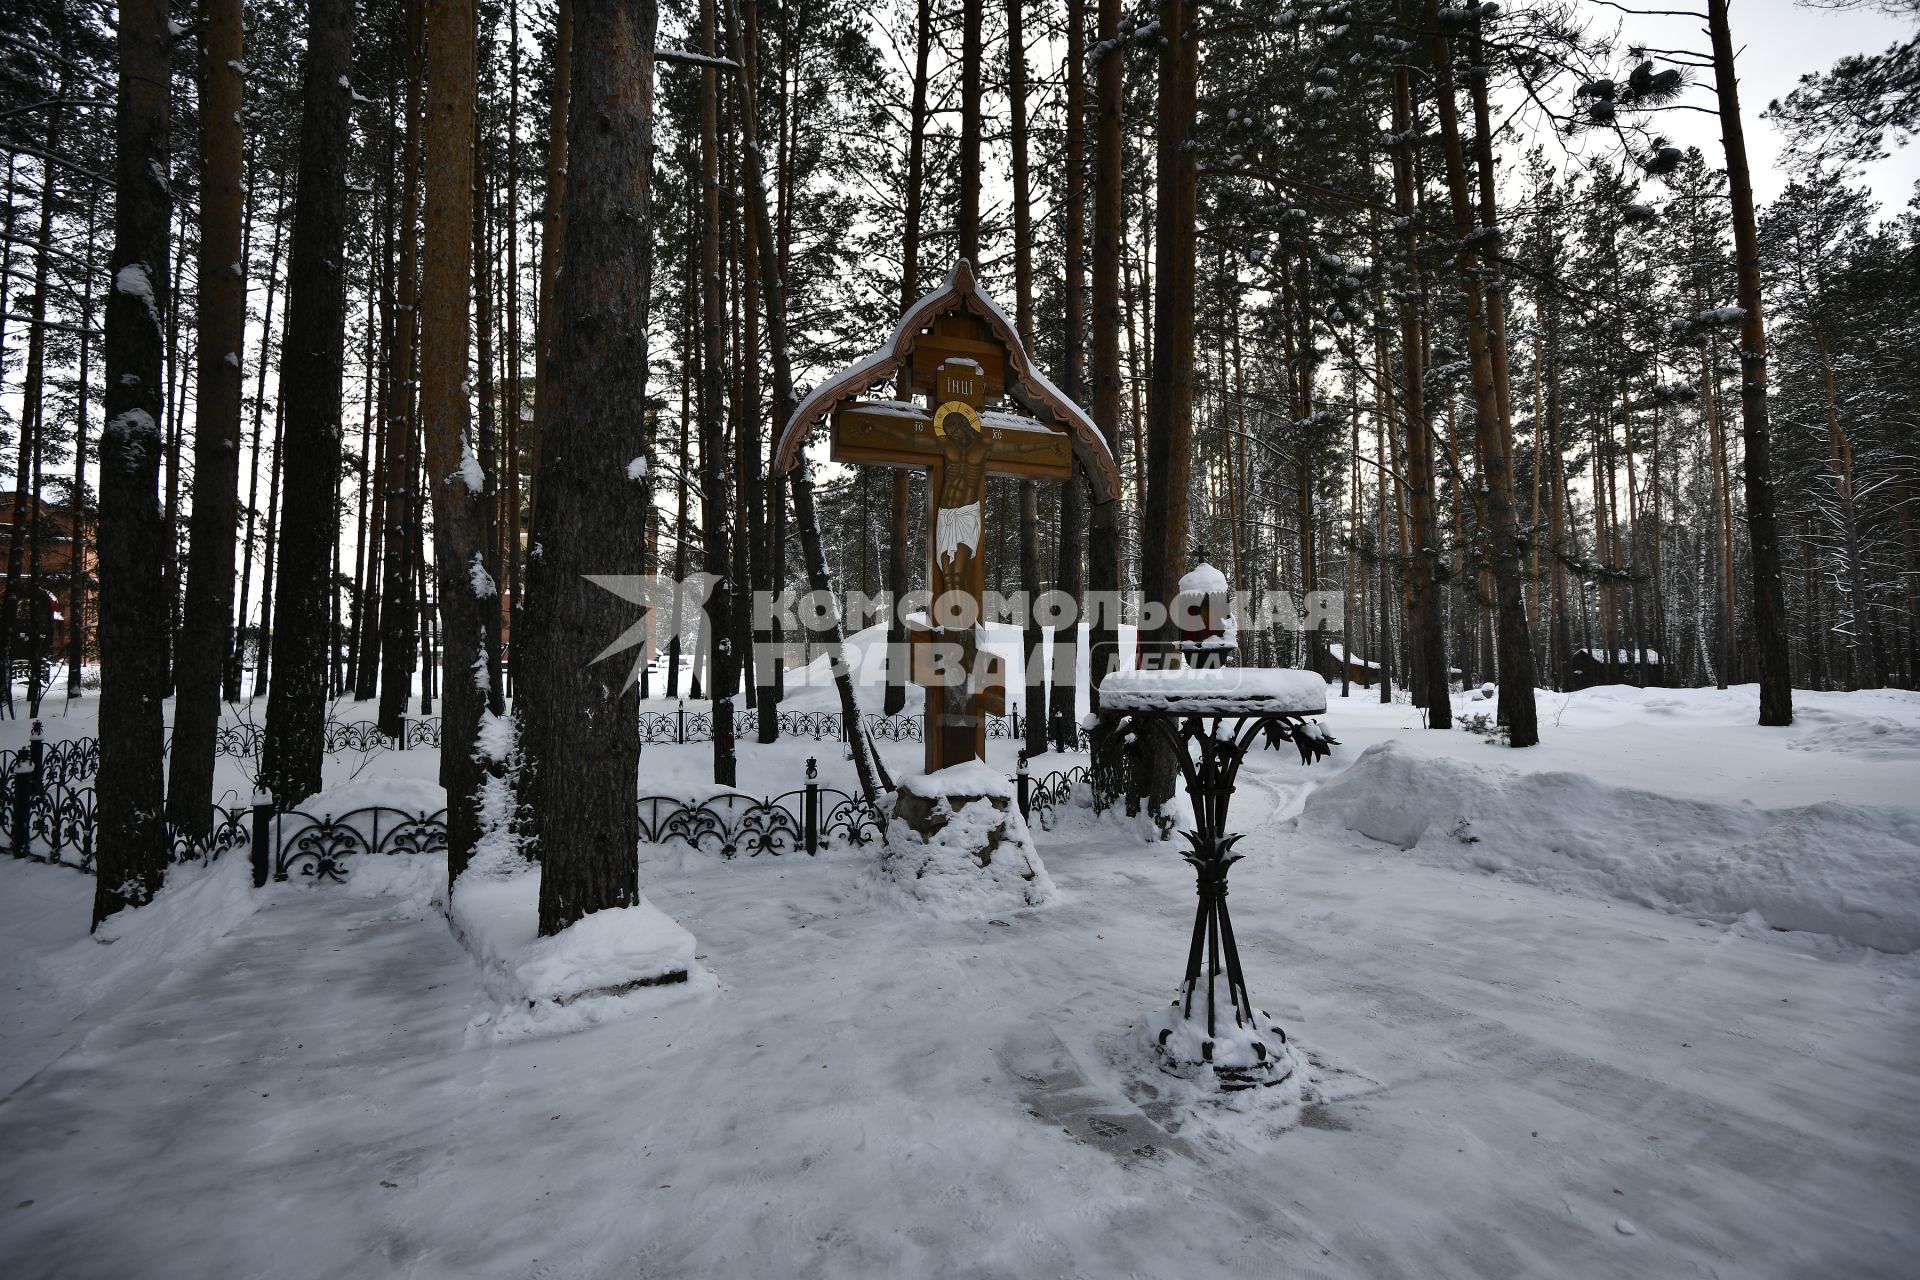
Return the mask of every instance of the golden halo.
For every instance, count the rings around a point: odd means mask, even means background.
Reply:
[[[984,435],[984,431],[977,412],[974,408],[963,401],[948,401],[939,406],[933,419],[933,429],[937,437],[944,438],[946,434],[943,424],[945,418],[951,413],[958,413],[964,416],[976,431]]]

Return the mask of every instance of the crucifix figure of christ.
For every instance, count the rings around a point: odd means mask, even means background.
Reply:
[[[775,461],[780,470],[797,468],[814,425],[830,418],[832,458],[843,463],[924,470],[929,474],[928,585],[933,601],[925,620],[910,625],[913,679],[928,688],[925,733],[927,771],[984,757],[986,716],[1005,713],[1005,664],[979,649],[984,584],[985,488],[989,475],[1066,482],[1080,466],[1097,502],[1111,501],[1120,491],[1119,471],[1104,436],[1087,415],[1035,368],[1011,321],[979,288],[969,263],[961,258],[943,284],[908,308],[886,345],[825,381],[801,402],[783,429]],[[859,397],[901,374],[925,402]]]
[[[937,368],[928,409],[902,401],[847,405],[834,415],[834,456],[841,461],[926,469],[930,477],[929,586],[932,602],[925,625],[911,628],[914,679],[928,689],[927,754],[929,770],[982,757],[986,715],[1005,713],[1005,663],[979,650],[984,568],[985,487],[989,474],[1064,481],[1072,475],[1072,445],[1065,434],[1018,415],[984,413],[985,377],[979,361],[950,357]]]

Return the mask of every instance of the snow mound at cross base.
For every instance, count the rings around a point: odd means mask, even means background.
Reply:
[[[927,841],[900,817],[891,818],[874,879],[879,893],[936,918],[956,920],[984,919],[1002,913],[1052,905],[1059,896],[1018,810],[999,790],[1011,791],[1011,785],[982,766],[954,766],[931,775],[905,777],[900,784],[936,801],[934,817],[946,819]],[[996,788],[984,795],[965,785],[974,781],[994,783]],[[988,796],[1001,800],[1007,807],[998,809]]]
[[[1387,742],[1369,748],[1349,769],[1306,799],[1298,829],[1349,832],[1395,846],[1432,865],[1489,872],[1522,882],[1720,922],[1756,917],[1772,929],[1810,932],[1890,953],[1920,951],[1920,810],[1825,803],[1778,809],[1703,801],[1606,785],[1580,773],[1519,773],[1508,768],[1424,757]]]

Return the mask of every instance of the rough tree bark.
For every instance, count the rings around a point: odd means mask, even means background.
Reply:
[[[158,493],[163,339],[160,317],[167,295],[167,235],[172,202],[167,182],[171,37],[165,0],[123,0],[119,7],[114,246],[108,265],[112,281],[105,316],[106,421],[100,449],[101,516],[98,555],[101,596],[100,641],[103,677],[99,715],[98,834],[93,925],[124,908],[146,904],[163,883],[170,849],[163,818],[163,700],[167,674],[162,636],[168,620],[162,578],[166,534]]]
[[[415,475],[419,462],[415,412],[418,305],[418,243],[421,91],[425,0],[408,0],[405,28],[405,115],[399,224],[398,278],[395,293],[395,328],[390,356],[388,417],[384,427],[383,566],[378,723],[382,733],[394,738],[402,734],[412,675],[413,634],[418,614],[414,592]]]
[[[272,641],[274,674],[269,693],[261,782],[281,807],[293,806],[320,789],[332,638],[329,633],[332,551],[337,538],[346,293],[345,257],[352,56],[356,11],[354,0],[310,0],[299,176],[290,254],[288,328],[281,363],[281,385],[300,390],[285,400],[284,473]]]
[[[762,415],[764,402],[759,361],[762,272],[758,257],[752,250],[748,216],[743,208],[740,212],[745,289],[742,308],[745,336],[742,375],[745,386],[741,418],[747,428],[740,442],[741,499],[747,507],[746,552],[749,585],[756,601],[772,598],[780,569],[774,564],[768,535],[769,497],[766,468],[771,448],[777,445],[778,423],[769,427]],[[778,677],[784,646],[776,643],[769,610],[764,611],[747,602],[751,621],[753,697],[757,712],[757,740],[764,745],[777,741],[779,729],[778,704],[780,696]],[[745,0],[741,18],[744,25],[739,77],[747,85],[758,79],[758,8],[756,0]],[[736,113],[744,145],[758,146],[758,120],[741,108]]]
[[[1185,566],[1192,431],[1197,167],[1190,143],[1195,113],[1197,37],[1191,29],[1189,0],[1162,0],[1155,198],[1156,278],[1147,432],[1147,480],[1142,522],[1141,586],[1146,599],[1170,607]],[[1164,638],[1174,635],[1171,619],[1157,633]]]
[[[198,370],[191,526],[180,648],[176,666],[177,697],[169,766],[168,819],[177,827],[202,835],[210,829],[216,733],[220,716],[222,671],[233,602],[236,516],[245,314],[245,278],[241,260],[242,218],[242,6],[240,0],[203,0],[200,120],[203,170],[198,285]]]
[[[911,101],[903,233],[901,309],[903,315],[917,299],[920,286],[919,251],[925,172],[925,134],[928,116],[929,59],[932,42],[931,0],[918,0],[916,22],[916,58]],[[899,714],[905,705],[909,662],[906,656],[907,634],[900,605],[911,587],[910,546],[911,476],[902,468],[891,475],[887,580],[889,605],[887,677],[882,712],[888,716]],[[902,399],[911,399],[911,372],[902,371],[895,394]]]
[[[1021,0],[1007,0],[1008,92],[1012,159],[1014,260],[1016,321],[1021,340],[1031,354],[1034,346],[1031,202],[1026,93],[1027,65]],[[1044,635],[1035,606],[1041,593],[1042,572],[1039,539],[1038,485],[1030,480],[1021,482],[1019,490],[1019,550],[1021,586],[1027,600],[1022,648],[1024,656],[1025,751],[1033,757],[1046,752],[1048,745],[1046,718],[1047,698]]]
[[[1424,395],[1424,349],[1413,155],[1411,73],[1404,67],[1395,69],[1393,115],[1395,211],[1407,276],[1400,293],[1399,311],[1403,367],[1402,412],[1405,433],[1407,502],[1409,519],[1407,626],[1415,659],[1410,685],[1416,699],[1426,708],[1428,728],[1451,728],[1451,706],[1447,674],[1445,631],[1436,576],[1440,564],[1435,545],[1432,460]]]
[[[1086,322],[1085,105],[1085,0],[1067,0],[1065,136],[1065,170],[1059,190],[1064,221],[1064,328],[1059,382],[1066,395],[1079,404],[1084,396]],[[1068,751],[1076,748],[1077,659],[1083,600],[1087,479],[1078,464],[1060,499],[1055,589],[1074,601],[1073,623],[1055,633],[1049,724],[1056,750]]]
[[[469,440],[469,351],[474,203],[475,22],[473,0],[427,0],[427,99],[424,123],[424,199],[420,409],[428,490],[433,511],[437,598],[444,671],[440,776],[448,801],[448,873],[450,890],[469,862],[480,833],[479,794],[485,770],[478,753],[480,721],[488,709],[487,610],[497,607],[497,589],[486,567],[486,505],[490,498],[482,466]]]
[[[721,219],[718,138],[718,72],[706,64],[700,71],[700,112],[702,207],[701,261],[702,265],[703,414],[701,432],[701,527],[705,570],[714,580],[706,602],[710,673],[707,683],[712,715],[713,776],[715,784],[732,787],[736,781],[736,756],[733,729],[733,695],[737,684],[738,660],[732,637],[734,581],[730,547],[732,517],[726,491],[725,321],[720,246]],[[713,0],[701,0],[700,13],[701,51],[711,59],[717,50]]]
[[[1124,156],[1122,130],[1124,103],[1124,55],[1118,48],[1121,0],[1099,0],[1097,17],[1098,51],[1096,55],[1096,133],[1094,163],[1094,234],[1091,295],[1093,417],[1114,456],[1119,458],[1122,397],[1120,378],[1122,237],[1124,212]],[[1094,504],[1088,519],[1088,593],[1096,611],[1089,618],[1089,706],[1099,710],[1098,690],[1107,666],[1116,658],[1118,617],[1110,612],[1121,581],[1121,549],[1118,517],[1119,501]]]
[[[957,230],[958,256],[966,259],[978,270],[980,263],[980,189],[981,185],[983,24],[984,0],[962,0],[962,56],[960,105],[961,123],[958,182],[961,196]]]
[[[1495,204],[1491,125],[1478,25],[1471,43],[1476,58],[1469,85],[1475,117],[1479,224],[1468,187],[1452,72],[1451,41],[1439,34],[1438,0],[1427,0],[1440,119],[1463,294],[1467,304],[1467,328],[1475,409],[1475,440],[1485,492],[1484,505],[1498,622],[1499,710],[1513,748],[1535,745],[1539,740],[1534,690],[1534,665],[1523,595],[1525,548],[1519,537],[1511,465],[1511,398],[1504,327],[1505,315],[1498,246],[1500,235]]]
[[[1145,601],[1169,610],[1158,628],[1141,628],[1151,639],[1172,640],[1178,633],[1170,610],[1186,567],[1192,442],[1197,171],[1192,145],[1197,73],[1197,34],[1192,30],[1189,0],[1160,0],[1161,42],[1157,111],[1155,208],[1156,272],[1146,440],[1146,487],[1141,526],[1141,587]],[[1155,738],[1147,751],[1146,795],[1156,806],[1172,793],[1177,773],[1171,747]]]
[[[1790,726],[1793,716],[1787,625],[1772,477],[1767,378],[1767,357],[1759,242],[1726,0],[1708,0],[1708,17],[1719,112],[1729,184],[1736,267],[1736,302],[1744,312],[1740,330],[1745,489],[1753,582],[1753,642],[1760,696],[1758,723],[1764,726]]]
[[[550,87],[544,201],[538,252],[533,349],[534,401],[525,450],[530,462],[523,495],[529,550],[522,574],[526,597],[533,597],[532,551],[536,543],[541,468],[545,452],[545,425],[556,397],[556,371],[552,362],[559,315],[559,274],[565,238],[565,204],[573,78],[574,13],[572,0],[556,0],[553,21],[553,80]],[[530,642],[539,625],[516,599],[513,677],[515,685],[515,714],[521,730],[522,762],[515,786],[523,806],[533,800],[538,751],[527,741],[530,727],[522,709],[543,700],[539,683],[544,673],[536,661],[519,659],[536,651]],[[670,697],[678,674],[677,636],[669,678]],[[538,841],[531,841],[528,851],[538,857]]]
[[[531,837],[542,863],[539,932],[555,934],[590,912],[638,903],[636,781],[640,753],[639,724],[624,665],[593,659],[631,624],[628,606],[581,575],[640,573],[645,552],[643,496],[626,474],[627,460],[643,454],[652,231],[648,186],[653,146],[653,49],[658,13],[652,0],[579,0],[572,19],[580,57],[572,60],[569,150],[572,156],[561,214],[564,262],[592,266],[559,275],[541,393],[540,494],[528,571],[530,606],[524,617],[527,666],[539,675],[519,687]]]

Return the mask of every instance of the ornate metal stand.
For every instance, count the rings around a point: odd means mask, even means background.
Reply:
[[[1268,1032],[1277,1035],[1280,1045],[1286,1045],[1286,1031],[1265,1018],[1257,1021],[1242,969],[1227,903],[1229,868],[1244,856],[1232,850],[1242,835],[1226,832],[1228,810],[1237,775],[1249,746],[1264,733],[1293,738],[1301,734],[1317,742],[1321,736],[1300,714],[1273,712],[1197,714],[1170,704],[1166,709],[1124,712],[1110,730],[1116,742],[1125,742],[1128,734],[1156,734],[1172,748],[1194,809],[1195,829],[1184,833],[1190,847],[1182,856],[1196,872],[1198,903],[1179,1005],[1182,1019],[1195,1019],[1197,995],[1206,1028],[1201,1060],[1210,1063],[1226,1088],[1280,1083],[1290,1072],[1275,1069],[1280,1058],[1260,1037]],[[1224,973],[1233,1026],[1251,1037],[1256,1061],[1248,1067],[1214,1062],[1214,1050],[1226,1012],[1217,1007],[1219,980]],[[1160,1050],[1174,1058],[1168,1044],[1170,1029],[1159,1033]]]

